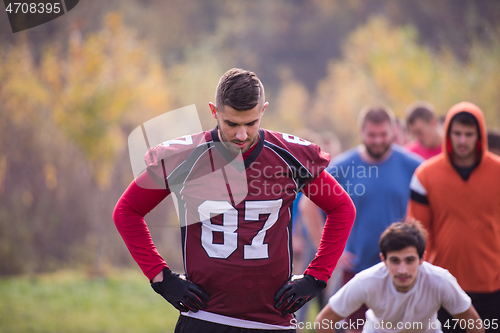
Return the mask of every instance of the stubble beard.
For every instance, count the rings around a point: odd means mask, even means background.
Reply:
[[[463,160],[471,159],[476,157],[476,151],[473,147],[471,150],[464,153],[459,153],[458,150],[461,147],[457,147],[456,151],[454,148],[453,154],[456,159]]]
[[[365,144],[366,151],[370,157],[377,160],[378,159],[382,158],[387,152],[390,149],[391,145],[391,144],[386,145],[383,150],[382,152],[378,153],[379,152],[374,152],[370,147],[370,146]]]
[[[220,138],[220,140],[226,148],[227,149],[232,153],[238,155],[236,154],[242,153],[242,154],[248,151],[254,144],[257,139],[257,137],[250,141],[250,139],[247,139],[246,142],[250,142],[243,150],[239,149],[236,145],[232,144],[231,141],[226,138],[225,135],[221,129],[221,128],[218,122],[218,131]]]

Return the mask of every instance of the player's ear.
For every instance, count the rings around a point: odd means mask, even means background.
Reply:
[[[263,115],[264,111],[269,104],[267,101],[266,104],[265,102],[262,109],[262,113]]]
[[[379,254],[381,261],[385,263],[385,259],[382,252],[379,253]]]
[[[217,119],[217,107],[211,102],[209,102],[209,106],[213,117],[216,119]]]

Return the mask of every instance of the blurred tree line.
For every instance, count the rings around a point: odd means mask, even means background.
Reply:
[[[206,104],[213,99],[219,76],[231,67],[242,67],[255,71],[264,83],[270,105],[263,120],[263,127],[292,133],[307,127],[317,131],[332,130],[338,134],[345,149],[357,143],[356,116],[361,107],[371,103],[386,103],[401,117],[406,106],[415,99],[429,100],[443,115],[452,104],[464,100],[472,101],[482,107],[489,126],[500,126],[500,29],[500,1],[441,0],[436,2],[361,0],[333,1],[328,0],[210,1],[109,0],[84,2],[63,17],[31,30],[13,35],[4,21],[0,24],[0,275],[53,270],[65,265],[83,266],[98,274],[108,265],[129,265],[131,259],[111,220],[113,206],[133,177],[127,152],[127,137],[134,128],[157,115],[191,104],[196,104],[205,131],[215,126]],[[172,206],[166,202],[147,219],[156,244],[169,263],[182,269],[178,226]]]

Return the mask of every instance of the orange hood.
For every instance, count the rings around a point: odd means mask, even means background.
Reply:
[[[444,125],[443,150],[447,155],[450,159],[452,151],[451,144],[449,136],[449,132],[450,122],[456,114],[463,112],[469,113],[475,117],[477,121],[479,128],[479,138],[477,148],[478,156],[482,157],[487,150],[487,134],[486,125],[483,113],[479,107],[472,103],[468,102],[461,102],[451,107],[446,116]]]

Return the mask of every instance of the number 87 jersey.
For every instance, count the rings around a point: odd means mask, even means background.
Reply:
[[[150,150],[146,155],[147,171],[154,180],[174,193],[180,221],[185,269],[187,277],[206,291],[211,297],[206,310],[186,315],[233,326],[255,328],[289,328],[292,315],[283,316],[274,307],[274,294],[291,277],[292,263],[291,229],[292,225],[292,204],[298,192],[313,181],[329,163],[329,155],[321,151],[318,146],[291,135],[260,129],[258,142],[244,155],[234,156],[219,140],[217,129],[166,142]]]

